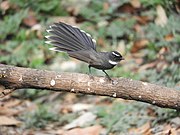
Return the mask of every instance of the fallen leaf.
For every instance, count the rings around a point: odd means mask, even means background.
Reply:
[[[139,0],[131,0],[130,2],[133,7],[136,8],[140,8],[141,6],[141,4]]]
[[[10,4],[9,1],[5,0],[7,1],[2,1],[0,4],[0,8],[1,8],[3,12],[4,10],[4,12],[10,8]]]
[[[74,120],[70,123],[66,125],[65,125],[63,129],[67,129],[65,130],[69,129],[73,129],[71,128],[86,126],[84,125],[95,120],[96,119],[96,115],[94,115],[94,114],[90,112],[87,112],[85,113],[76,119]]]
[[[154,62],[148,63],[143,65],[139,67],[138,72],[141,72],[145,70],[150,68],[154,68],[157,64],[159,62],[155,61]]]
[[[35,16],[35,13],[31,11],[29,11],[28,15],[24,20],[23,18],[23,23],[28,26],[31,27],[35,25],[36,23],[37,25],[37,20]]]
[[[143,39],[135,41],[131,49],[131,52],[134,53],[135,53],[141,49],[145,48],[146,46],[149,42],[147,39]]]
[[[134,17],[137,21],[139,23],[143,25],[144,25],[151,21],[153,18],[152,18],[148,16],[134,16]]]
[[[130,4],[128,3],[126,3],[121,6],[117,8],[119,9],[117,9],[119,13],[123,13],[121,12],[126,13],[134,13],[135,12],[135,8]]]
[[[157,16],[155,20],[155,23],[160,26],[163,27],[167,24],[168,17],[167,19],[166,13],[164,9],[161,5],[158,5],[156,8]]]
[[[4,115],[9,116],[17,115],[19,112],[19,110],[14,109],[5,107],[1,107],[0,105],[0,115]]]
[[[102,127],[97,125],[93,126],[84,128],[76,128],[71,130],[64,133],[66,135],[100,135],[101,131],[102,131]]]
[[[74,104],[72,107],[72,111],[74,112],[78,112],[88,110],[92,108],[94,106],[92,104],[88,104],[76,103],[78,104]]]
[[[1,99],[8,95],[14,91],[16,90],[12,89],[2,89],[2,86],[0,89],[0,97]]]
[[[71,25],[78,26],[78,23],[77,25],[75,17],[67,17],[69,16],[65,17],[61,17],[57,16],[59,17],[53,17],[54,22],[63,22]]]
[[[17,99],[12,99],[14,100],[9,100],[6,102],[5,102],[4,106],[7,107],[13,107],[18,105],[22,102],[21,101]]]
[[[163,38],[167,41],[172,41],[174,37],[173,34],[169,34],[167,35]]]
[[[21,121],[19,121],[12,117],[2,116],[0,116],[0,123],[1,127],[2,125],[6,126],[11,125],[16,125],[17,126],[21,124]]]
[[[104,45],[105,47],[105,43],[103,38],[99,37],[97,40],[97,43],[98,45],[103,47]]]

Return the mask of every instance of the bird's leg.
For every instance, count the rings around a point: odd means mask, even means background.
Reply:
[[[90,77],[90,79],[94,79],[91,73],[91,65],[88,66],[89,70],[89,74],[88,74]]]
[[[106,70],[101,70],[106,74],[106,78],[107,77],[109,81],[113,81],[112,80],[109,76],[105,71]]]
[[[89,74],[91,74],[91,65],[88,66],[89,70]]]

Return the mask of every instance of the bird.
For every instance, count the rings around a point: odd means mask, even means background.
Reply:
[[[73,26],[63,22],[56,22],[49,26],[49,27],[46,31],[49,33],[45,37],[47,40],[44,42],[53,46],[49,49],[53,51],[61,52],[65,52],[71,57],[87,63],[88,63],[89,72],[91,75],[91,67],[98,69],[103,71],[109,80],[111,80],[110,76],[109,76],[105,70],[107,70],[111,69],[115,66],[122,60],[124,60],[124,59],[120,53],[116,51],[106,52],[98,52],[96,49],[96,40],[92,38],[92,36],[84,31],[75,26]]]

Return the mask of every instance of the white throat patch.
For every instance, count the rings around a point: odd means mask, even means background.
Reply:
[[[109,60],[108,62],[113,65],[117,65],[118,63],[114,61]]]

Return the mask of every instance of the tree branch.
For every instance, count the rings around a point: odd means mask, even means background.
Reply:
[[[180,91],[169,88],[135,80],[123,78],[113,78],[113,82],[108,81],[105,77],[91,77],[85,74],[73,73],[60,73],[52,71],[34,69],[17,67],[6,65],[0,64],[0,84],[6,89],[10,89],[10,90],[26,88],[44,89],[56,91],[63,91],[75,93],[80,93],[97,95],[102,96],[107,96],[115,98],[121,98],[131,100],[135,100],[140,101],[167,108],[180,109]]]

